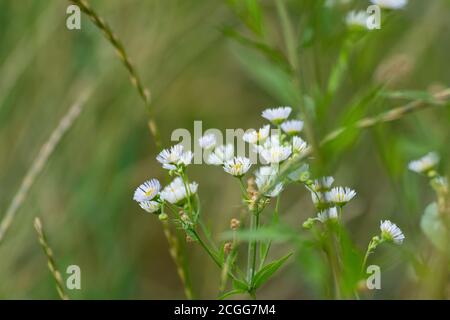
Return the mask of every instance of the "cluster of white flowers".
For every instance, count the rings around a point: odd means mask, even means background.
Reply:
[[[253,151],[259,156],[264,165],[255,171],[255,181],[259,191],[266,197],[277,197],[285,187],[283,181],[277,181],[278,169],[279,165],[290,158],[298,156],[305,156],[309,151],[309,145],[297,134],[302,131],[304,124],[302,120],[287,120],[292,111],[291,107],[286,106],[263,110],[262,117],[271,122],[263,126],[258,130],[252,129],[246,131],[242,137],[243,141],[248,143]],[[235,156],[233,145],[229,144],[225,145],[217,145],[213,136],[206,135],[199,139],[199,144],[202,148],[211,150],[206,162],[211,165],[222,166],[224,171],[240,179],[251,169],[252,163],[250,159],[242,156]],[[271,135],[271,124],[277,129],[281,129]]]
[[[160,213],[164,202],[182,206],[186,199],[190,197],[197,192],[198,186],[196,182],[189,183],[184,181],[186,168],[192,161],[193,155],[191,151],[185,151],[183,146],[179,144],[167,149],[161,151],[155,159],[161,163],[163,168],[171,171],[176,176],[174,180],[161,190],[160,182],[156,179],[149,180],[140,185],[135,191],[133,199],[138,202],[142,209],[151,213]],[[210,148],[215,141],[214,136],[208,136],[202,140],[204,145]]]
[[[340,212],[342,211],[342,207],[350,201],[356,196],[356,191],[347,187],[332,187],[334,182],[334,178],[330,176],[325,176],[312,181],[311,179],[304,182],[309,191],[310,189],[312,201],[319,212],[315,218],[309,218],[304,224],[304,228],[310,228],[315,221],[319,221],[323,223],[329,222],[338,222],[340,219]]]
[[[308,184],[307,187],[311,192],[312,201],[313,201],[317,208],[327,208],[333,206],[342,207],[350,201],[356,196],[356,191],[350,188],[346,187],[332,187],[333,181],[334,183],[334,178],[330,176],[317,179]]]
[[[304,126],[304,122],[300,120],[288,119],[292,111],[291,107],[286,106],[275,108],[267,109],[262,112],[262,117],[268,120],[277,129],[276,133],[270,134],[271,125],[267,124],[258,130],[251,130],[243,136],[243,140],[249,143],[251,147],[259,156],[264,165],[255,171],[255,181],[259,191],[266,197],[276,197],[283,191],[285,184],[283,181],[278,181],[278,169],[280,164],[296,156],[304,157],[309,151],[309,145],[298,135],[302,130]]]

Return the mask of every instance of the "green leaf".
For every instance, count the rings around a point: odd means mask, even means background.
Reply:
[[[234,279],[232,282],[233,288],[236,290],[240,290],[246,292],[248,288],[248,287],[247,283],[240,280]]]
[[[241,45],[242,46],[234,46],[232,49],[238,58],[244,69],[254,81],[270,95],[278,100],[280,104],[297,104],[300,100],[298,91],[292,81],[291,75],[285,69],[263,57],[255,51]]]
[[[225,0],[230,8],[249,29],[257,35],[262,36],[264,32],[264,28],[263,15],[261,7],[258,0],[244,0],[246,1],[238,0]]]
[[[253,279],[253,289],[256,289],[269,280],[272,275],[283,265],[292,254],[293,253],[291,253],[278,260],[272,262],[265,266],[259,271],[256,273]]]
[[[260,241],[274,240],[272,241],[282,242],[300,240],[300,236],[297,230],[284,225],[279,225],[275,226],[260,226],[257,230],[243,229],[235,231],[228,231],[223,233],[222,238],[226,240],[231,239],[235,236],[241,241],[251,241],[255,240]]]
[[[222,33],[226,36],[240,43],[241,44],[257,50],[262,54],[269,60],[280,66],[284,70],[287,72],[291,72],[291,69],[287,60],[283,53],[279,50],[259,41],[249,38],[243,35],[231,28],[227,27],[222,29]]]
[[[421,223],[420,224],[422,229],[425,234],[433,244],[435,247],[441,250],[445,250],[446,244],[445,237],[446,239],[446,232],[445,227],[439,215],[438,207],[436,201],[427,206],[423,215],[421,219]]]
[[[220,300],[224,300],[224,299],[233,295],[241,294],[246,292],[246,290],[236,289],[229,291],[221,295],[216,299]]]

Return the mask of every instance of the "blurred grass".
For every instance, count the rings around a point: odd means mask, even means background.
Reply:
[[[65,26],[66,1],[2,0],[0,6],[0,211],[2,216],[39,149],[68,108],[82,91],[93,86],[94,90],[82,114],[55,152],[19,212],[0,250],[0,298],[58,298],[33,230],[33,218],[40,215],[45,222],[47,236],[63,275],[67,265],[78,264],[82,271],[82,290],[67,292],[73,298],[134,298],[141,299],[184,298],[160,225],[154,217],[144,214],[132,200],[133,189],[144,179],[153,176],[165,182],[164,173],[155,160],[156,151],[147,130],[144,107],[110,46],[87,18],[83,17],[81,31],[68,31]],[[223,35],[222,28],[230,25],[244,32],[233,12],[221,1],[196,0],[140,1],[90,1],[123,41],[144,83],[151,89],[164,145],[170,145],[170,133],[177,128],[193,129],[193,120],[203,120],[203,128],[245,128],[259,126],[262,122],[259,115],[264,107],[288,103],[293,96],[288,81],[260,55]],[[335,175],[339,183],[354,187],[360,194],[346,212],[352,237],[361,250],[377,231],[379,218],[393,218],[407,235],[406,249],[416,251],[429,245],[419,229],[419,220],[425,206],[434,197],[423,180],[406,172],[406,162],[431,150],[437,150],[443,157],[442,169],[449,168],[450,108],[438,107],[408,116],[397,122],[360,132],[349,144],[339,138],[333,148],[322,150],[321,160],[313,163],[314,172]],[[413,67],[391,87],[396,90],[425,90],[433,86],[449,87],[450,81],[449,53],[450,3],[444,0],[413,1],[404,12],[395,16],[378,32],[369,33],[350,55],[351,63],[336,97],[313,130],[321,137],[338,126],[351,107],[352,97],[376,84],[375,74],[378,67],[395,54],[407,55]],[[312,18],[320,33],[313,35],[313,46],[301,50],[300,67],[303,81],[309,93],[329,73],[339,52],[340,12],[322,12],[310,1],[288,1],[290,14],[303,37]],[[217,236],[228,228],[229,219],[239,215],[239,200],[237,187],[218,168],[193,166],[191,176],[199,183],[206,219]],[[323,296],[315,284],[321,282],[317,256],[307,254],[305,248],[295,260],[262,289],[259,298],[315,298]],[[413,281],[403,258],[387,249],[377,253],[385,278],[383,290],[376,293],[376,298],[411,298],[408,289]],[[218,271],[199,248],[192,246],[189,251],[194,286],[200,297],[214,297],[217,289],[216,278]],[[282,211],[284,220],[299,227],[312,212],[308,194],[301,188],[292,188],[283,198]],[[273,1],[261,1],[265,28],[258,28],[258,15],[249,20],[257,31],[265,33],[282,51],[284,47]],[[384,98],[367,106],[361,115],[372,115],[403,104],[405,100]],[[287,244],[276,245],[273,256],[280,256]],[[317,266],[317,274],[308,276],[306,265]],[[315,70],[312,58],[319,60]]]

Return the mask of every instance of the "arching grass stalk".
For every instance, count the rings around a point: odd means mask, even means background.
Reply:
[[[175,236],[171,233],[170,227],[167,221],[161,221],[163,227],[163,231],[167,241],[169,245],[169,252],[173,260],[176,261],[175,266],[176,264],[177,273],[183,285],[185,295],[187,299],[193,299],[194,297],[191,282],[190,284],[190,279],[187,272],[187,268],[184,268],[185,261],[184,263],[183,255],[179,247],[179,242]]]
[[[30,189],[33,185],[36,179],[40,174],[44,168],[49,158],[65,134],[72,126],[81,113],[86,100],[89,96],[91,91],[86,91],[81,96],[78,101],[71,106],[67,112],[61,119],[56,128],[54,129],[49,138],[42,146],[37,156],[22,181],[18,191],[14,196],[0,223],[0,243],[2,242],[17,212],[26,198]]]
[[[406,115],[413,112],[419,111],[424,109],[436,105],[424,100],[415,100],[403,106],[395,108],[380,114],[374,117],[364,118],[358,121],[351,126],[343,127],[337,129],[326,135],[324,139],[321,142],[321,146],[322,145],[336,139],[338,137],[347,130],[355,128],[359,129],[368,128],[376,125],[380,123],[389,122],[401,119]],[[450,98],[450,87],[437,93],[432,96],[436,101],[434,102],[439,105],[447,103]]]
[[[154,111],[151,105],[151,95],[149,89],[145,87],[131,62],[129,57],[122,43],[105,21],[93,10],[87,1],[83,0],[68,0],[80,8],[102,32],[104,36],[114,48],[118,57],[129,73],[129,77],[131,82],[138,92],[145,105],[149,120],[148,121],[148,127],[157,148],[161,148],[162,144],[160,139],[159,130],[155,120]],[[185,286],[185,292],[191,291],[185,285],[189,282],[188,273],[182,261],[180,261],[180,254],[174,254],[170,253],[175,263],[182,282]],[[169,251],[172,252],[177,253],[179,248],[178,241],[172,234],[172,232],[168,226],[164,226],[164,232],[169,244]]]
[[[132,64],[128,55],[122,43],[105,21],[93,10],[87,1],[83,0],[68,0],[80,8],[102,32],[104,36],[114,48],[118,57],[127,70],[129,74],[130,81],[137,90],[144,103],[149,117],[148,124],[149,129],[154,139],[157,148],[161,148],[161,142],[158,127],[155,120],[154,111],[151,105],[151,94],[148,88],[144,86],[136,70]]]
[[[41,220],[37,216],[34,220],[34,227],[37,233],[39,242],[47,258],[48,263],[47,264],[50,271],[55,281],[56,287],[58,294],[62,300],[69,300],[69,298],[65,292],[63,281],[61,274],[57,268],[52,251],[48,244],[43,228]]]

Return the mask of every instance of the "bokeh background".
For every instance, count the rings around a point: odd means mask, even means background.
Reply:
[[[70,297],[78,299],[183,299],[184,295],[159,222],[155,216],[144,213],[132,199],[135,187],[151,176],[166,182],[165,172],[155,160],[157,151],[147,130],[146,112],[122,65],[110,45],[95,26],[83,14],[81,30],[68,30],[65,25],[67,1],[1,0],[0,8],[0,218],[5,211],[40,149],[62,117],[83,92],[92,90],[81,115],[58,146],[26,198],[0,248],[0,299],[54,299],[58,298],[33,226],[34,216],[41,217],[58,265],[63,273],[69,264],[80,265],[82,273],[82,290],[69,291]],[[203,120],[203,128],[252,128],[262,125],[261,110],[270,106],[290,104],[289,88],[282,72],[256,50],[226,35],[229,28],[252,37],[247,27],[225,1],[211,0],[98,0],[90,2],[123,42],[145,84],[150,88],[164,145],[169,147],[171,132],[177,128],[193,129],[193,120]],[[441,170],[447,173],[450,135],[450,109],[444,105],[409,115],[400,120],[347,136],[322,150],[318,159],[310,161],[315,174],[335,175],[337,184],[351,186],[359,192],[357,198],[346,210],[346,223],[356,246],[364,251],[370,238],[378,232],[379,220],[389,218],[402,228],[407,238],[403,248],[382,247],[371,259],[382,267],[382,289],[368,294],[369,298],[415,298],[415,277],[407,256],[425,253],[431,246],[420,230],[419,221],[425,207],[435,197],[424,179],[406,170],[407,162],[434,149],[442,156]],[[393,13],[379,31],[369,31],[352,45],[348,67],[328,108],[316,113],[312,125],[317,141],[333,129],[367,115],[373,115],[407,103],[409,98],[380,98],[361,109],[353,102],[381,83],[389,90],[434,91],[450,85],[450,0],[413,1],[405,9]],[[301,77],[306,92],[313,97],[322,95],[320,89],[336,63],[345,33],[345,14],[352,8],[366,8],[369,1],[349,1],[346,5],[325,6],[325,1],[286,1],[286,5],[300,43],[306,44],[299,49]],[[189,170],[190,177],[198,182],[204,217],[217,240],[228,229],[230,218],[241,216],[239,190],[233,179],[215,167],[193,165]],[[259,293],[259,298],[296,299],[325,297],[321,288],[323,261],[300,251]],[[194,287],[199,298],[216,298],[219,272],[198,245],[188,245],[189,261]],[[301,186],[293,186],[285,193],[281,206],[283,221],[301,230],[302,221],[313,214],[309,193]],[[285,52],[280,22],[273,1],[260,0],[266,42]],[[270,256],[279,257],[296,246],[283,241],[275,246]]]

